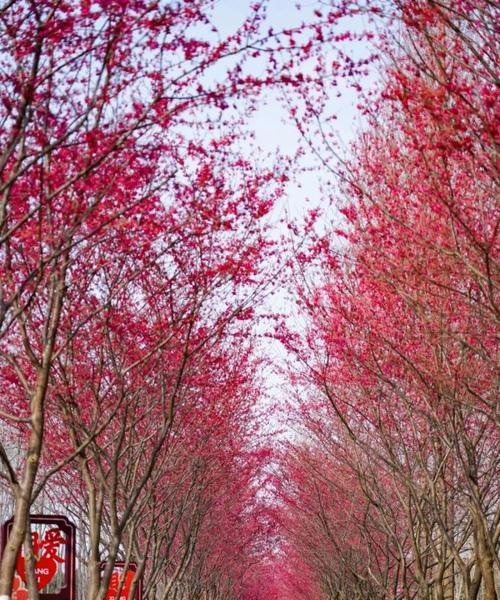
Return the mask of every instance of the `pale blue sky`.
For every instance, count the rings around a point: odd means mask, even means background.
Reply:
[[[287,232],[287,228],[280,224],[280,219],[284,216],[291,219],[300,221],[308,209],[326,204],[321,186],[326,183],[334,187],[335,183],[332,177],[313,155],[311,151],[304,156],[303,164],[317,169],[301,173],[296,182],[290,182],[287,189],[287,194],[273,216],[277,236]],[[255,135],[255,144],[272,157],[278,150],[293,155],[299,146],[300,136],[276,95],[271,94],[252,117],[250,126]],[[347,85],[341,83],[338,87],[332,90],[332,97],[327,112],[336,114],[335,130],[339,143],[347,148],[362,124],[356,105],[358,100],[356,92]],[[276,30],[294,27],[310,17],[314,8],[321,4],[316,0],[307,0],[302,2],[303,8],[300,12],[296,9],[296,0],[270,0],[267,27],[272,27]],[[247,14],[252,0],[218,0],[215,15],[215,24],[222,35],[229,34],[239,26]],[[271,402],[278,407],[282,406],[287,397],[287,383],[275,373],[271,372],[265,376],[269,389]],[[276,290],[269,302],[269,308],[275,312],[292,314],[294,310],[294,302],[286,290]],[[277,366],[283,365],[286,358],[284,350],[279,343],[268,342],[263,350],[270,355]],[[368,49],[360,45],[356,46],[352,44],[343,46],[343,50],[357,57],[368,55]],[[360,17],[351,20],[343,26],[355,31],[360,31],[366,28],[366,21]],[[328,219],[336,218],[334,209],[329,209]],[[371,73],[366,83],[375,80],[376,73]],[[342,91],[342,97],[336,98],[338,89]],[[335,57],[335,50],[331,48],[331,58]],[[269,428],[276,427],[276,423],[268,423]],[[294,320],[298,327],[299,320],[295,315]]]
[[[278,149],[293,154],[298,147],[299,139],[298,132],[275,96],[271,96],[252,118],[251,125],[256,137],[256,144],[266,152],[274,153]],[[360,116],[355,107],[358,95],[349,87],[341,82],[339,86],[332,91],[332,98],[328,111],[337,115],[335,126],[339,142],[346,145],[353,140],[356,131],[360,126]],[[272,27],[276,30],[293,27],[310,18],[314,9],[322,6],[318,0],[303,0],[300,12],[296,7],[296,0],[270,0],[266,28]],[[321,170],[317,172],[305,173],[300,178],[300,187],[290,184],[285,205],[287,211],[292,218],[300,218],[308,207],[321,201],[319,184],[322,179]],[[240,25],[249,11],[249,7],[253,0],[217,0],[215,15],[215,23],[222,35],[232,32]],[[366,20],[360,17],[345,22],[341,26],[358,32],[367,27]],[[368,53],[366,46],[352,44],[344,44],[342,49],[358,57]],[[318,165],[318,161],[310,153],[304,162],[308,165]],[[342,97],[337,99],[336,94],[338,90],[342,90]],[[331,54],[332,58],[336,55],[332,49]],[[310,199],[311,203],[306,202],[306,198]]]

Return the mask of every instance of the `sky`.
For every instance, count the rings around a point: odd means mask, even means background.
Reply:
[[[299,136],[294,125],[287,116],[280,102],[274,97],[269,99],[253,117],[251,122],[256,138],[257,145],[265,151],[276,152],[276,148],[292,153],[298,148]],[[358,94],[350,87],[339,85],[343,95],[339,98],[334,98],[328,111],[338,116],[336,123],[336,132],[341,143],[347,145],[352,141],[362,124],[359,112],[356,108]],[[309,16],[319,3],[315,0],[303,1],[301,11],[297,10],[295,0],[270,0],[267,27],[272,27],[276,30],[290,28],[298,25]],[[293,186],[288,190],[287,209],[292,216],[300,216],[309,206],[308,198],[313,203],[318,202],[320,195],[318,173],[303,174],[300,181],[301,187]],[[222,34],[234,31],[247,15],[251,0],[219,0],[216,4],[215,21]],[[348,28],[359,32],[367,27],[366,20],[361,17],[349,20]],[[350,47],[344,45],[344,49],[358,56],[369,53],[367,49],[352,43]],[[306,164],[318,166],[318,162],[308,155]]]
[[[317,206],[325,206],[324,184],[335,184],[331,176],[312,153],[307,152],[301,165],[309,169],[301,172],[297,179],[289,182],[285,196],[271,217],[276,237],[290,235],[282,219],[301,222],[308,210]],[[294,155],[301,142],[299,133],[276,96],[271,94],[251,118],[250,124],[255,136],[255,145],[267,154],[270,163],[278,151]],[[336,114],[335,131],[339,145],[345,153],[362,125],[362,119],[356,107],[359,95],[350,86],[340,84],[327,110]],[[288,359],[281,344],[267,340],[262,350],[272,359],[276,369],[266,374],[266,382],[269,387],[268,401],[276,408],[276,416],[290,394],[289,385],[279,373]],[[270,0],[266,29],[271,26],[276,30],[294,27],[307,18],[318,5],[316,0],[302,1],[302,11],[297,10],[295,0]],[[239,26],[248,14],[251,0],[217,0],[214,21],[222,36],[229,34]],[[276,313],[292,314],[294,310],[293,295],[286,289],[276,289],[268,300],[264,310]],[[356,17],[345,24],[350,30],[361,31],[366,29],[368,23],[361,17]],[[342,48],[358,57],[368,54],[369,50],[358,42]],[[365,81],[368,86],[376,79],[376,73],[372,71]],[[271,429],[280,427],[278,417],[268,425]],[[328,219],[337,219],[334,208],[329,210]],[[335,97],[338,89],[342,90],[342,97]],[[294,320],[297,326],[297,315]]]

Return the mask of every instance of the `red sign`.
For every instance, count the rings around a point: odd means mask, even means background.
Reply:
[[[22,583],[20,577],[16,574],[14,578],[12,596],[11,595],[12,600],[28,600],[28,591],[22,587]]]
[[[35,515],[30,517],[33,551],[36,559],[35,572],[40,598],[44,600],[75,600],[75,526],[63,516],[53,516]],[[22,549],[17,559],[16,572],[13,584],[12,600],[26,600],[28,596],[26,589],[26,565]],[[9,534],[12,528],[13,520],[11,519],[2,526],[2,552],[6,545]]]
[[[64,559],[57,554],[61,545],[66,544],[66,540],[58,527],[47,530],[42,539],[37,531],[32,532],[32,538],[33,552],[36,558],[35,571],[38,590],[43,590],[53,579],[57,572],[60,563],[64,563]],[[26,583],[26,573],[25,560],[24,556],[20,554],[17,561],[17,572],[24,583]]]
[[[137,564],[133,562],[128,562],[126,573],[125,570],[125,562],[116,561],[114,566],[106,598],[106,600],[142,600],[142,580],[140,579],[137,584],[135,593],[132,599],[128,598],[132,588],[132,584],[137,570]],[[107,564],[102,562],[101,569],[103,570]],[[123,584],[120,591],[120,585],[123,580]]]

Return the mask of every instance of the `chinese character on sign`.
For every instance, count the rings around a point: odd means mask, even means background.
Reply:
[[[41,600],[75,600],[75,526],[63,516],[45,515],[30,515],[32,547],[35,558],[35,575]],[[11,600],[27,600],[27,566],[22,549],[17,560]],[[2,552],[6,545],[14,521],[10,518],[2,527],[2,541],[1,546]]]
[[[132,588],[132,584],[137,570],[137,565],[133,562],[128,562],[126,573],[125,570],[125,563],[117,561],[114,566],[106,598],[106,600],[141,600],[142,598],[142,582],[140,579],[138,582],[133,599],[128,598]],[[107,563],[102,563],[101,568],[103,571]],[[123,584],[120,590],[120,585],[123,580]]]

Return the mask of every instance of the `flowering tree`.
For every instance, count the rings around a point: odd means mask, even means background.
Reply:
[[[487,0],[367,2],[336,0],[321,1],[300,26],[280,31],[267,28],[265,2],[250,4],[248,16],[232,34],[220,36],[212,21],[215,0],[146,1],[142,0],[8,0],[0,9],[0,376],[2,387],[0,473],[15,518],[0,565],[0,600],[14,593],[37,599],[37,547],[30,533],[30,507],[43,501],[71,512],[82,522],[81,575],[89,600],[105,600],[116,560],[138,563],[131,593],[144,573],[148,576],[147,594],[152,598],[222,600],[367,598],[494,600],[500,525],[498,498],[498,227],[496,153],[498,141],[497,47],[493,4]],[[299,305],[307,324],[303,333],[280,330],[278,334],[304,367],[290,376],[302,387],[297,416],[302,427],[299,438],[279,449],[277,478],[266,444],[259,451],[253,410],[262,386],[255,325],[260,326],[258,307],[277,271],[278,253],[267,222],[283,191],[292,162],[262,163],[251,145],[247,121],[268,89],[280,90],[301,135],[338,178],[344,225],[314,232],[315,211],[305,225],[312,244],[296,252]],[[365,19],[382,27],[375,46],[384,69],[379,91],[360,104],[367,121],[347,160],[338,160],[323,121],[341,76],[357,84],[374,55],[348,56],[346,44],[372,39],[374,33],[337,28],[345,18]],[[23,543],[26,592],[13,572]]]
[[[323,395],[331,410],[319,415],[316,401],[303,411],[315,438],[322,439],[325,422],[333,429],[326,447],[314,445],[314,452],[331,452],[355,478],[352,496],[357,488],[375,522],[362,520],[363,538],[376,541],[380,531],[392,545],[387,579],[365,571],[365,559],[354,572],[355,578],[376,583],[376,593],[388,598],[454,598],[459,588],[466,598],[497,598],[494,573],[499,539],[498,473],[496,431],[498,425],[497,346],[495,335],[498,325],[498,212],[495,198],[497,183],[494,162],[498,124],[495,112],[497,96],[491,62],[498,50],[492,35],[492,15],[490,3],[469,3],[402,2],[389,7],[400,44],[395,48],[389,33],[382,45],[388,64],[379,98],[366,106],[367,126],[354,147],[352,159],[339,169],[343,181],[345,228],[314,237],[311,252],[297,255],[303,266],[314,258],[319,258],[321,283],[301,287],[301,304],[310,324],[302,345],[289,335],[284,340],[303,362],[308,381]],[[357,518],[351,510],[350,539],[357,540]],[[306,535],[317,553],[322,533]],[[336,487],[334,507],[339,511],[342,495]],[[319,571],[336,579],[327,563]],[[334,550],[335,557],[345,557],[345,546]],[[314,527],[315,511],[305,523]],[[332,245],[332,233],[344,244]],[[366,540],[357,549],[367,551]]]
[[[151,416],[168,406],[143,475],[150,475],[171,428],[176,406],[196,357],[227,334],[231,321],[248,318],[266,279],[259,266],[270,253],[261,225],[286,179],[279,167],[265,173],[241,155],[235,143],[245,131],[244,122],[262,89],[272,86],[321,93],[323,76],[316,69],[306,76],[300,66],[307,60],[321,66],[319,47],[332,36],[336,19],[317,14],[313,22],[281,32],[261,32],[265,11],[264,2],[251,5],[248,17],[232,35],[219,36],[211,20],[213,0],[166,2],[83,0],[76,2],[13,0],[1,6],[0,87],[0,257],[1,261],[0,326],[1,375],[4,392],[0,415],[8,433],[0,450],[3,479],[9,484],[14,504],[14,523],[0,567],[0,596],[10,595],[17,554],[24,539],[30,593],[36,597],[28,521],[30,506],[54,475],[76,459],[82,467],[99,442],[113,445],[119,455],[122,437],[147,414]],[[123,509],[124,523],[115,523],[114,542],[104,580],[108,580],[129,509]],[[22,444],[13,459],[10,441],[21,433]],[[67,443],[47,438],[47,431],[63,436]],[[91,596],[97,580],[95,552]],[[92,489],[95,474],[86,473],[87,483]],[[258,77],[252,62],[259,61]]]
[[[259,23],[258,14],[233,36],[223,41],[203,42],[190,30],[206,24],[210,2],[170,5],[139,3],[37,3],[11,2],[2,8],[2,132],[1,185],[2,279],[1,348],[4,365],[3,376],[7,397],[2,407],[3,418],[26,433],[24,459],[13,465],[4,447],[1,454],[15,501],[15,521],[1,565],[0,594],[9,594],[17,552],[22,542],[44,444],[48,393],[54,361],[64,362],[77,347],[77,337],[86,333],[96,315],[114,325],[109,310],[129,292],[130,309],[139,302],[141,272],[159,265],[167,279],[180,256],[161,262],[168,250],[190,235],[197,238],[192,251],[204,251],[200,239],[213,240],[209,233],[214,227],[231,231],[243,205],[256,195],[251,189],[240,203],[236,198],[222,217],[213,210],[220,197],[213,185],[213,165],[209,159],[189,172],[189,182],[182,172],[200,159],[195,130],[217,128],[212,123],[228,97],[240,96],[244,74],[236,65],[222,83],[203,84],[204,73],[223,56],[241,50],[243,36],[253,36]],[[251,251],[245,256],[219,246],[224,269],[250,273]],[[156,336],[136,359],[140,363],[166,341]],[[175,206],[195,178],[198,194]],[[228,140],[213,141],[212,153],[224,155]],[[76,456],[96,433],[94,429],[69,456]],[[257,201],[254,208],[264,216],[273,200],[267,199],[265,205]],[[245,166],[234,163],[231,168],[244,174]],[[202,205],[206,215],[192,219]],[[97,348],[87,348],[89,358],[96,356]]]

